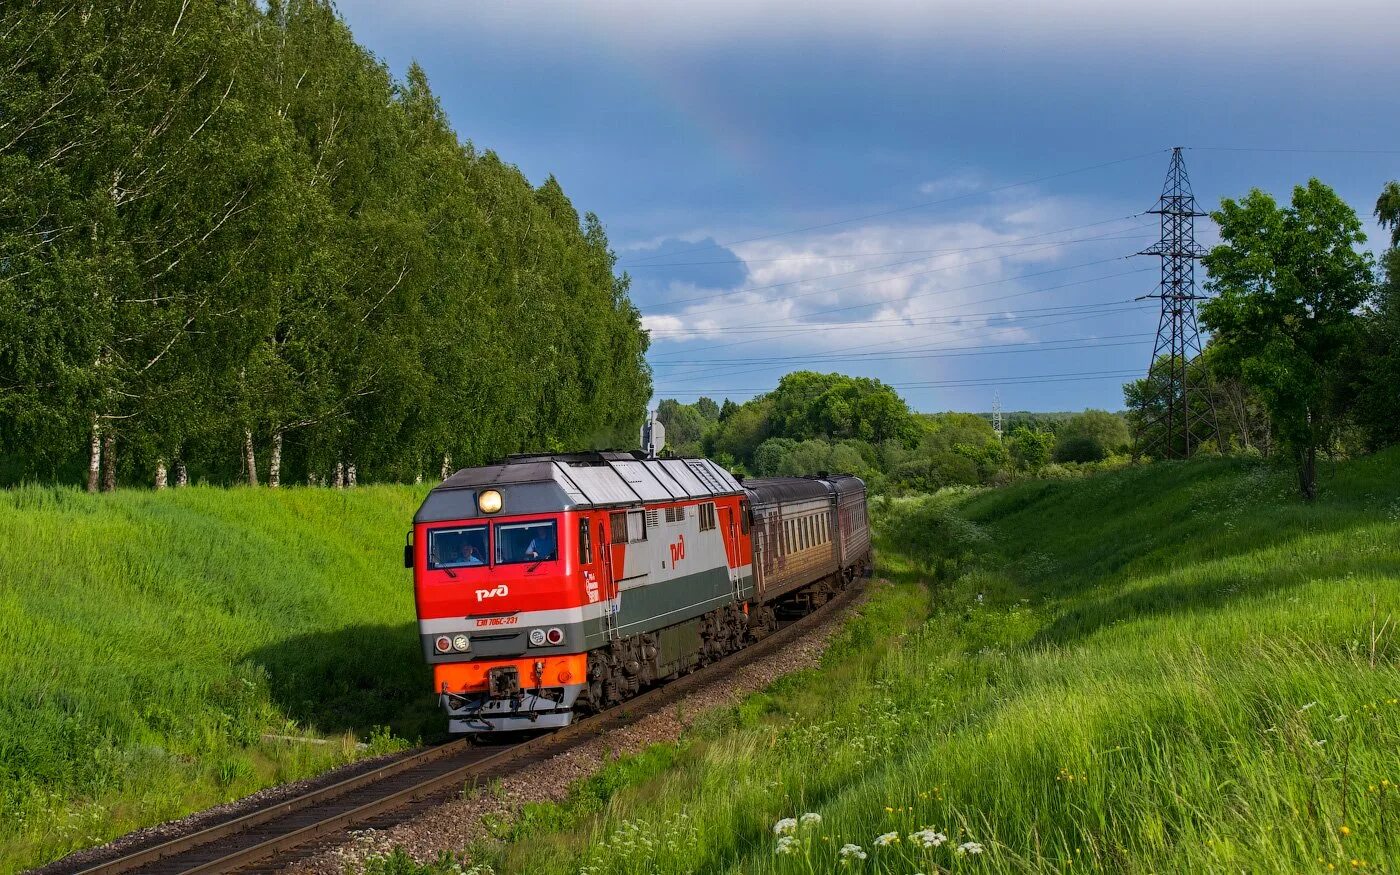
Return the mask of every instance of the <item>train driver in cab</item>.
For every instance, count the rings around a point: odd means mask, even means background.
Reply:
[[[531,539],[526,548],[525,557],[530,560],[554,559],[556,548],[554,541],[554,531],[553,526],[547,526],[538,531]]]
[[[486,563],[474,545],[464,542],[461,548],[461,556],[458,564],[465,566],[478,566]]]

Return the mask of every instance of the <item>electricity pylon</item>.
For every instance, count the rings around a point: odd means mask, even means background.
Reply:
[[[1204,443],[1219,435],[1213,403],[1206,388],[1201,358],[1202,346],[1196,316],[1196,302],[1204,298],[1195,291],[1195,263],[1206,251],[1194,241],[1194,217],[1207,215],[1198,211],[1184,164],[1181,147],[1176,147],[1157,208],[1149,212],[1160,215],[1161,240],[1138,254],[1159,256],[1161,263],[1160,285],[1155,293],[1144,297],[1161,299],[1159,323],[1147,380],[1153,394],[1146,402],[1141,430],[1137,437],[1138,453],[1167,458],[1188,458]]]

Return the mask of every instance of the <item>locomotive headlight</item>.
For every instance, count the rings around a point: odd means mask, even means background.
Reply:
[[[537,628],[531,631],[529,635],[529,642],[531,646],[543,646],[546,642],[546,635],[545,630]]]
[[[546,633],[546,639],[550,645],[558,645],[562,643],[564,636],[562,630],[556,627],[549,629]]]
[[[452,648],[452,640],[447,636],[439,636],[435,642],[435,649],[440,653],[450,652]]]
[[[460,652],[464,652],[468,650],[470,646],[469,636],[462,634],[457,634],[452,641],[452,645],[455,650]]]
[[[478,507],[481,512],[485,514],[493,514],[498,512],[502,509],[503,503],[501,494],[495,490],[487,490],[480,493],[478,497]]]

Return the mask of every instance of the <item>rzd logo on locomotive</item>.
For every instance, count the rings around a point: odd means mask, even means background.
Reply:
[[[478,601],[483,601],[489,598],[500,596],[506,596],[510,593],[507,585],[501,584],[492,589],[479,589],[475,591]]]
[[[677,536],[679,537],[677,543],[668,545],[673,566],[685,558],[685,543],[683,534]]]

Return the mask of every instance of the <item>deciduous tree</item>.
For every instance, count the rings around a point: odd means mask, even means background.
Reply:
[[[1329,188],[1316,179],[1294,189],[1290,205],[1282,206],[1258,189],[1238,201],[1226,198],[1212,216],[1220,228],[1222,242],[1205,256],[1209,289],[1216,296],[1202,306],[1202,321],[1214,334],[1222,373],[1237,377],[1259,395],[1268,409],[1277,438],[1296,458],[1301,494],[1309,501],[1316,496],[1316,459],[1319,448],[1329,445],[1341,417],[1347,412],[1352,382],[1342,365],[1355,348],[1362,329],[1360,309],[1375,291],[1371,257],[1357,248],[1366,240],[1356,213]]]

